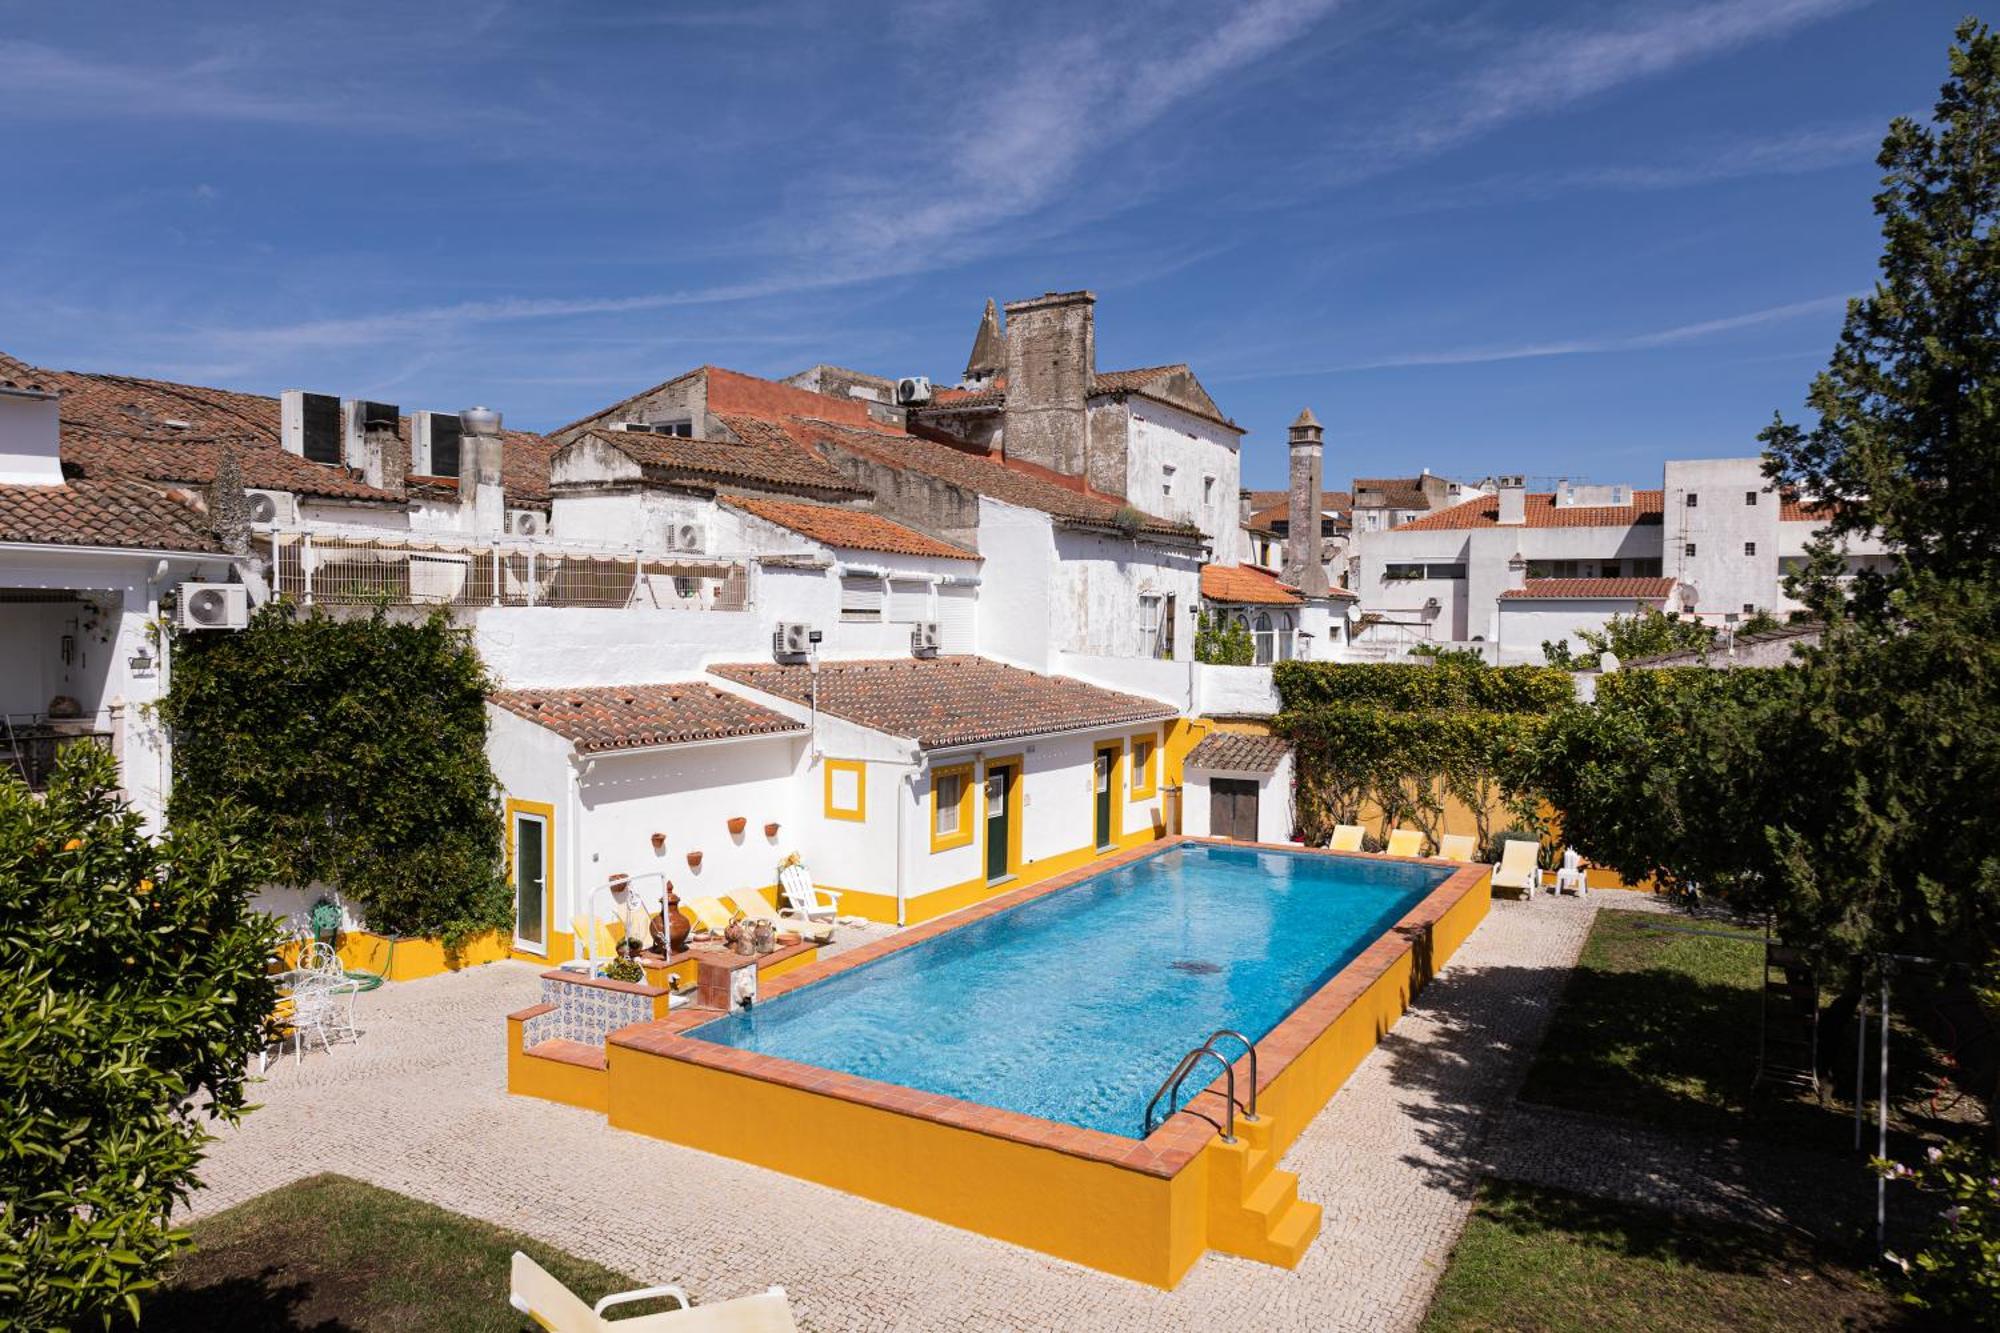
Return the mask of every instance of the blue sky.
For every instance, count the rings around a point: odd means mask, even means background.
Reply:
[[[447,410],[488,401],[518,427],[548,428],[702,361],[778,376],[819,361],[955,381],[984,302],[1084,286],[1097,291],[1100,368],[1188,360],[1227,412],[1248,427],[1246,483],[1280,485],[1285,424],[1305,404],[1327,423],[1329,480],[1430,469],[1474,477],[1504,470],[1656,485],[1662,458],[1747,453],[1774,408],[1794,415],[1839,326],[1842,299],[1869,285],[1877,252],[1873,158],[1889,118],[1929,110],[1961,0],[1601,0],[1595,3],[1291,0],[1105,7],[922,0],[897,5],[441,3],[49,5],[0,1],[0,117],[14,132],[0,225],[0,348],[33,362],[271,391],[292,386]]]

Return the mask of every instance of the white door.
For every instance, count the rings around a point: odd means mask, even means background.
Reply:
[[[513,871],[515,906],[515,947],[525,951],[545,954],[547,949],[547,913],[550,857],[548,820],[544,816],[516,810],[512,813],[514,858]]]
[[[970,654],[976,652],[976,589],[968,586],[940,586],[937,590],[937,617],[940,625],[941,651],[946,654]]]

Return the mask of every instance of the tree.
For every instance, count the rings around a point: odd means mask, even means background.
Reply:
[[[1610,652],[1623,661],[1676,652],[1705,650],[1713,643],[1716,631],[1696,620],[1684,620],[1651,608],[1642,608],[1630,616],[1614,615],[1599,631],[1580,627],[1576,636],[1585,643],[1587,651],[1579,652],[1571,648],[1566,640],[1544,641],[1541,648],[1548,665],[1574,671],[1596,669],[1603,653]]]
[[[264,870],[239,816],[225,809],[189,813],[162,842],[150,841],[118,797],[115,763],[102,751],[76,746],[64,756],[43,799],[9,776],[0,780],[0,1142],[0,1328],[51,1329],[108,1321],[115,1309],[133,1313],[169,1257],[190,1242],[170,1221],[171,1210],[191,1192],[209,1119],[236,1121],[245,1111],[244,1076],[276,997],[266,964],[276,941],[274,925],[249,907]]]
[[[1202,663],[1217,665],[1250,665],[1255,663],[1255,642],[1250,630],[1228,613],[1219,611],[1213,614],[1203,614],[1199,617],[1195,642],[1195,660]]]
[[[380,610],[370,617],[339,619],[273,602],[242,633],[186,635],[179,641],[173,685],[161,714],[174,730],[176,784],[170,813],[177,819],[188,804],[226,796],[246,806],[280,883],[332,885],[363,910],[370,928],[404,935],[442,935],[450,946],[511,921],[511,905],[500,866],[503,824],[485,748],[490,680],[468,636],[441,611],[420,622],[393,620]]]

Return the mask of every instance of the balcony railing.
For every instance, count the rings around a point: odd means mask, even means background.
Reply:
[[[637,608],[673,610],[744,610],[750,605],[748,563],[693,554],[559,542],[528,538],[478,539],[398,533],[381,537],[302,530],[269,532],[258,536],[276,592],[305,604],[345,605],[532,606]]]
[[[96,745],[108,751],[113,748],[113,735],[108,731],[89,729],[95,724],[27,721],[16,715],[0,726],[0,771],[24,781],[32,791],[44,791],[64,749],[80,744]]]

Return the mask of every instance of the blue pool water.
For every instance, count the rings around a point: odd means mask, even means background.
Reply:
[[[845,1073],[1137,1138],[1146,1104],[1180,1056],[1219,1028],[1234,1028],[1256,1042],[1450,874],[1447,868],[1184,843],[698,1028],[690,1036]]]

